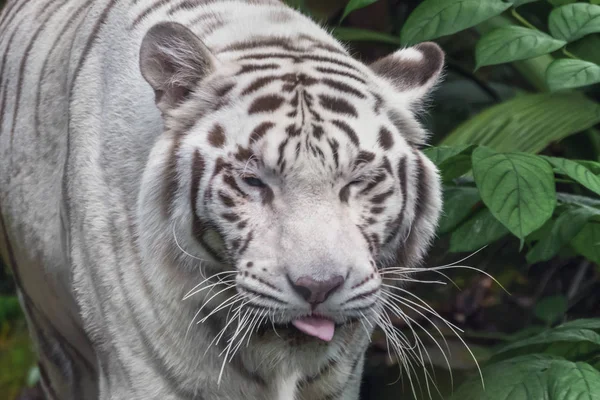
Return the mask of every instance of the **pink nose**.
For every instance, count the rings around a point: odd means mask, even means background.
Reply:
[[[325,281],[317,281],[308,276],[301,277],[294,282],[290,279],[290,283],[297,293],[301,295],[305,300],[313,306],[322,303],[334,292],[341,287],[344,282],[344,277],[337,275]]]

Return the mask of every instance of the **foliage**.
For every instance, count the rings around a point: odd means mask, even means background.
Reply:
[[[432,145],[423,151],[441,170],[444,192],[444,211],[429,264],[443,266],[432,270],[431,279],[419,277],[407,291],[420,306],[405,307],[408,318],[393,321],[414,342],[406,343],[425,352],[417,362],[429,365],[402,371],[385,351],[385,339],[380,332],[374,336],[363,387],[362,399],[432,398],[464,400],[555,399],[600,399],[600,321],[597,317],[600,306],[600,95],[600,1],[596,0],[378,0],[287,0],[290,5],[331,27],[334,34],[367,61],[403,47],[435,39],[447,53],[447,78],[434,95],[430,114],[422,121],[433,132]],[[10,398],[35,375],[34,362],[14,296],[0,297],[0,369],[12,372],[0,375],[0,390]],[[468,252],[470,266],[452,263]],[[400,373],[405,385],[390,385]],[[450,285],[434,285],[447,279],[463,290]],[[507,295],[497,282],[511,291]],[[481,365],[481,375],[473,359]]]
[[[600,399],[600,319],[582,319],[551,328],[572,314],[584,276],[590,276],[592,288],[600,271],[600,132],[595,128],[600,122],[600,92],[595,84],[600,83],[600,6],[597,1],[551,0],[427,0],[414,3],[414,7],[388,27],[375,31],[340,26],[335,32],[341,40],[376,43],[391,49],[436,39],[448,53],[450,83],[442,84],[434,100],[433,111],[427,122],[434,131],[434,145],[424,152],[440,169],[444,186],[445,209],[438,231],[441,260],[448,260],[452,253],[473,252],[487,245],[492,253],[504,248],[509,259],[516,259],[524,273],[538,265],[561,263],[574,266],[569,288],[557,293],[534,294],[527,321],[512,335],[495,335],[502,343],[482,360],[483,388],[479,374],[465,380],[450,399]],[[427,373],[420,374],[427,389],[413,395],[419,399],[437,396],[427,383]],[[517,270],[503,282],[518,287],[517,280],[523,281],[523,274]],[[342,17],[347,18],[351,5],[358,2],[350,1]]]

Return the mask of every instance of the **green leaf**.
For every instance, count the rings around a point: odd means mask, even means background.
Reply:
[[[342,16],[340,20],[341,21],[347,17],[347,15],[354,11],[358,9],[363,8],[374,3],[378,1],[379,0],[350,0],[347,4],[345,8]]]
[[[443,199],[444,208],[437,231],[441,234],[448,233],[464,220],[468,215],[472,213],[475,205],[481,200],[477,189],[473,187],[450,187],[446,186],[444,189]]]
[[[588,189],[600,195],[600,177],[594,174],[583,165],[575,161],[568,159],[544,156],[543,158],[550,162],[554,167],[558,169],[558,172],[569,177]]]
[[[528,263],[532,264],[537,262],[546,261],[557,255],[561,249],[571,241],[584,227],[591,218],[596,215],[600,215],[600,210],[585,206],[570,209],[559,216],[553,224],[550,232],[539,240],[527,254],[526,257]]]
[[[590,62],[573,59],[560,59],[552,62],[546,71],[546,81],[548,86],[551,91],[576,88],[591,85],[600,82],[600,66]]]
[[[600,373],[588,364],[571,362],[559,357],[536,354],[514,358],[490,365],[482,369],[485,385],[485,389],[481,384],[479,376],[476,375],[464,382],[450,398],[450,400],[600,400]]]
[[[430,147],[423,150],[423,153],[435,164],[439,167],[446,161],[450,160],[456,156],[463,153],[467,151],[472,151],[473,146],[469,145],[462,145],[460,146],[446,146]]]
[[[424,41],[455,33],[476,25],[490,18],[500,14],[512,5],[508,2],[500,0],[425,0],[410,14],[401,31],[401,38],[404,45],[412,45]]]
[[[586,35],[593,33],[600,32],[600,6],[591,4],[580,3],[576,3],[563,6],[555,9],[550,13],[549,20],[549,28],[550,32],[555,38],[571,42],[581,38]]]
[[[557,199],[562,203],[566,204],[579,205],[583,205],[592,207],[596,208],[600,208],[600,200],[592,197],[576,195],[565,193],[557,193]]]
[[[551,217],[556,205],[556,196],[553,172],[549,164],[538,156],[522,153],[499,153],[489,148],[479,147],[473,153],[473,170],[476,183],[483,201],[488,207],[494,216],[501,222],[516,236],[522,239],[540,227]]]
[[[568,308],[568,301],[566,297],[561,295],[553,296],[546,297],[540,300],[535,306],[533,311],[535,316],[549,325],[553,324],[563,317],[566,312]]]
[[[506,236],[509,232],[504,225],[497,220],[486,207],[478,212],[455,229],[450,238],[450,252],[469,252],[481,249],[484,246]]]
[[[380,32],[362,29],[342,27],[338,27],[333,30],[333,35],[338,39],[342,41],[362,41],[377,42],[389,44],[396,46],[400,46],[400,41],[398,37]]]
[[[544,149],[550,143],[591,127],[600,121],[600,105],[576,92],[571,93],[563,93],[523,95],[489,108],[459,126],[449,135],[444,139],[441,145],[448,146],[455,146],[467,144],[475,144],[484,145],[500,151],[519,151],[536,153]]]
[[[600,330],[600,318],[583,318],[564,323],[553,329],[581,329]]]
[[[598,162],[587,160],[574,160],[576,161],[592,172],[595,175],[600,175],[600,162]]]
[[[540,0],[512,0],[513,6],[516,7],[526,4],[538,1]]]
[[[446,182],[461,176],[471,170],[471,158],[470,156],[475,146],[469,145],[461,145],[459,146],[451,147],[445,146],[435,147],[431,147],[424,150],[424,153],[437,165],[441,172],[443,181]]]
[[[511,358],[518,355],[542,353],[565,357],[577,357],[595,352],[600,350],[600,334],[588,329],[551,329],[543,332],[534,336],[516,342],[503,347],[493,356],[492,361]]]
[[[592,62],[600,65],[600,34],[590,34],[576,41],[569,44],[569,51],[575,55],[582,60]]]
[[[557,363],[551,366],[548,372],[548,382],[551,388],[550,395],[550,400],[576,400],[596,400],[600,399],[600,372],[587,363],[577,362],[578,363],[560,364]]]
[[[515,26],[507,26],[496,29],[485,35],[479,40],[476,46],[476,67],[477,69],[483,66],[510,62],[539,56],[550,53],[559,49],[565,45],[565,41],[555,39],[548,35],[540,31],[523,27]]]
[[[562,6],[568,4],[574,3],[579,0],[548,0],[548,2],[556,7]]]
[[[582,255],[589,260],[597,264],[600,264],[600,223],[588,223],[571,242],[571,246],[575,249],[576,252]]]

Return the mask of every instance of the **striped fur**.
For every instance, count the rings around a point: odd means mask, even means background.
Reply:
[[[275,0],[9,0],[0,17],[0,235],[2,254],[12,269],[39,355],[42,384],[49,399],[311,399],[357,399],[369,327],[381,311],[382,269],[398,265],[413,267],[421,261],[433,235],[441,205],[437,169],[418,149],[428,138],[414,116],[441,73],[443,53],[432,43],[398,51],[368,67],[352,58],[343,46],[312,21]],[[335,320],[337,327],[334,339],[326,344],[285,326],[292,320],[313,313]],[[337,277],[344,282],[326,301],[311,307],[291,285],[305,276],[320,282]],[[222,353],[244,323],[254,323],[255,332],[243,338],[247,342],[224,364]],[[205,276],[225,272],[227,284],[182,300]],[[217,282],[214,277],[199,288]]]

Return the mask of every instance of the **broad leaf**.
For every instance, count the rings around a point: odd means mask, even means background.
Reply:
[[[556,7],[577,2],[579,0],[547,0],[548,2]]]
[[[565,193],[557,193],[557,198],[560,202],[565,204],[582,205],[588,206],[596,208],[600,208],[600,201],[599,199],[586,196],[576,195]]]
[[[571,246],[580,254],[589,260],[597,264],[600,264],[600,223],[588,223],[572,241]]]
[[[600,66],[594,63],[575,59],[560,59],[552,62],[546,71],[546,81],[549,88],[552,91],[575,88],[591,85],[600,82]]]
[[[583,319],[579,319],[567,322],[560,325],[553,329],[581,329],[600,330],[600,318],[585,318]]]
[[[507,235],[509,232],[504,225],[497,220],[487,208],[484,208],[456,228],[452,234],[450,240],[450,252],[469,252],[477,250]]]
[[[552,142],[589,128],[600,121],[600,105],[578,93],[555,93],[546,94],[523,95],[495,106],[491,107],[457,127],[441,144],[445,146],[456,146],[466,144],[476,144],[488,146],[499,151],[508,151],[539,152]]]
[[[561,214],[554,222],[550,231],[547,235],[543,236],[527,254],[526,258],[528,263],[532,264],[537,262],[546,261],[556,256],[563,247],[571,242],[571,241],[584,227],[591,218],[596,215],[600,215],[600,210],[590,207],[583,206],[571,209]]]
[[[576,160],[578,163],[582,165],[589,170],[595,175],[600,175],[600,162],[597,162],[589,160]]]
[[[563,158],[549,157],[543,157],[558,169],[559,173],[569,176],[569,177],[595,193],[600,194],[600,177],[594,174],[583,165],[575,161]]]
[[[518,357],[490,365],[482,369],[485,387],[482,386],[479,376],[476,375],[464,382],[449,400],[600,400],[600,373],[588,364],[570,362],[563,358],[537,354]]]
[[[569,44],[569,51],[575,55],[582,60],[592,62],[596,64],[600,65],[600,33],[588,35],[576,41]]]
[[[549,20],[549,29],[551,33],[555,38],[571,42],[581,38],[586,35],[593,33],[600,32],[600,6],[591,4],[580,3],[576,3],[563,6],[555,9],[550,13]]]
[[[497,0],[425,0],[410,14],[401,31],[401,37],[403,45],[412,45],[424,41],[455,33],[476,25],[503,12],[512,5],[508,2]]]
[[[444,207],[438,228],[438,232],[441,234],[448,233],[464,220],[468,215],[472,213],[475,205],[481,200],[477,189],[473,187],[449,187],[444,187],[443,201]]]
[[[484,66],[510,62],[539,56],[550,53],[559,49],[565,45],[565,41],[555,39],[548,35],[540,31],[523,27],[515,26],[507,26],[496,29],[485,35],[479,40],[476,46],[476,69]]]
[[[348,14],[358,9],[363,8],[376,2],[380,0],[350,0],[347,4],[345,8],[342,16],[340,20],[342,20],[346,18]]]
[[[493,356],[492,361],[497,361],[514,357],[518,355],[541,353],[551,354],[557,356],[573,358],[589,354],[600,350],[600,334],[588,329],[551,329],[543,332],[537,335],[516,342],[506,346],[501,349]]]
[[[587,363],[578,362],[576,363],[569,363],[553,364],[548,371],[548,382],[550,386],[550,400],[596,400],[600,399],[600,372]]]
[[[512,0],[513,6],[516,7],[526,4],[538,1],[540,0]]]
[[[538,156],[522,153],[498,153],[489,148],[479,147],[473,153],[473,170],[476,183],[483,201],[488,207],[494,216],[508,228],[513,234],[522,239],[526,236],[540,227],[551,217],[556,205],[556,196],[553,172],[549,164]]]
[[[473,146],[469,145],[463,145],[459,146],[446,146],[430,147],[423,150],[423,153],[435,164],[439,167],[445,162],[460,154],[467,152],[471,152],[473,150]]]
[[[424,150],[424,153],[437,165],[441,172],[443,181],[446,182],[461,176],[471,170],[471,154],[475,146],[467,145],[449,147],[448,146],[432,147]]]
[[[562,318],[568,309],[568,299],[562,295],[556,295],[543,298],[536,304],[533,311],[535,316],[549,325],[553,324]]]

